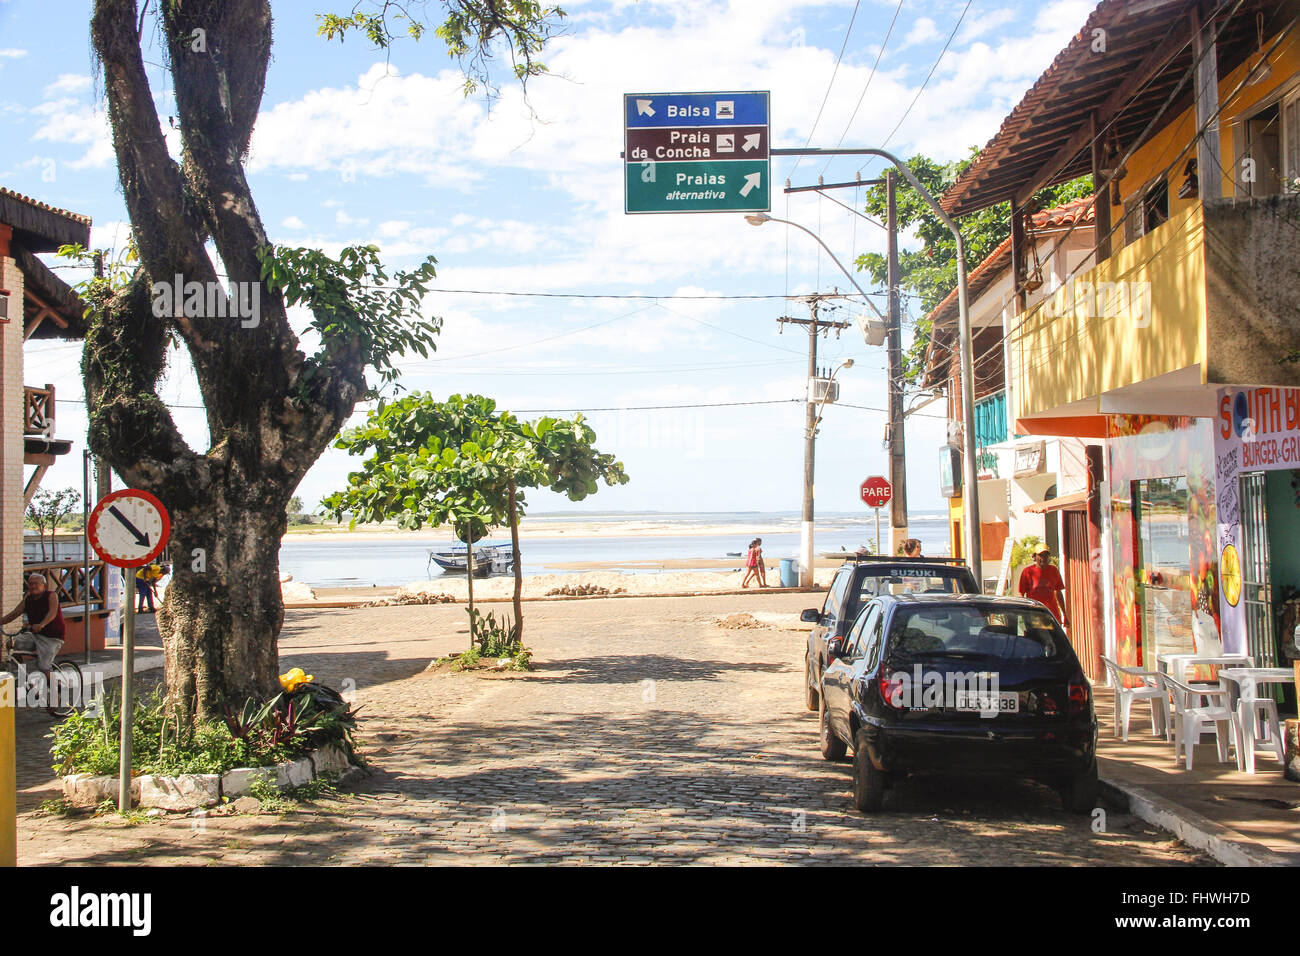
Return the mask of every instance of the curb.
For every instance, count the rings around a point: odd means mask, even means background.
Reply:
[[[116,660],[108,661],[101,664],[93,662],[89,665],[78,662],[84,674],[88,671],[99,674],[103,680],[108,680],[120,678],[123,670],[120,658]],[[139,673],[151,670],[160,669],[165,666],[165,656],[161,654],[151,654],[135,657],[133,673]]]
[[[1219,862],[1229,867],[1298,866],[1300,862],[1294,855],[1275,852],[1253,841],[1236,831],[1215,822],[1192,810],[1135,785],[1102,776],[1098,780],[1104,794],[1131,814],[1171,833],[1187,845],[1204,852]]]

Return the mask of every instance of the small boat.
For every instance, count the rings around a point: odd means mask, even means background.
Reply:
[[[500,574],[511,573],[514,567],[511,545],[479,545],[474,548],[474,576],[484,577],[494,573]],[[462,545],[446,551],[429,551],[429,561],[438,565],[444,573],[468,573],[468,554],[466,546]]]

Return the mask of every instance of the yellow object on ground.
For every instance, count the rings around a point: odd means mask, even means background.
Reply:
[[[0,867],[16,867],[16,765],[15,714],[16,694],[13,677],[8,674],[0,674]]]
[[[283,690],[288,693],[294,692],[300,685],[312,682],[313,678],[311,675],[306,675],[304,671],[300,668],[294,668],[287,673],[280,676],[280,680]]]

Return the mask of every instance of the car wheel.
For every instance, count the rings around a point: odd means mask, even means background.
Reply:
[[[1098,790],[1097,766],[1095,758],[1088,769],[1070,777],[1061,788],[1062,801],[1066,812],[1078,814],[1088,814],[1096,807]]]
[[[858,811],[865,813],[877,812],[881,808],[887,784],[887,775],[875,767],[870,760],[864,732],[860,730],[857,736],[854,757],[854,802]]]
[[[805,664],[805,684],[806,706],[809,711],[819,711],[820,707],[820,695],[812,680],[811,665],[810,661],[806,657]]]
[[[843,760],[847,751],[847,744],[839,738],[830,727],[825,706],[824,697],[820,702],[820,728],[821,754],[828,761],[839,761]]]

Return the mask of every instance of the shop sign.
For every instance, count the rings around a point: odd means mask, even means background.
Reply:
[[[1015,458],[1014,477],[1019,478],[1028,477],[1043,473],[1045,469],[1045,442],[1041,441],[1033,443],[1017,445],[1015,451]]]

